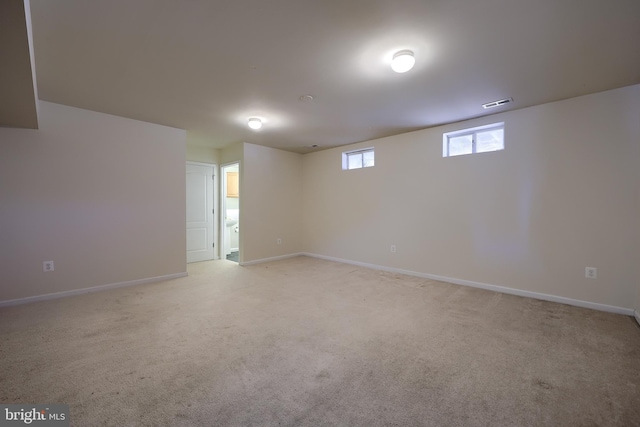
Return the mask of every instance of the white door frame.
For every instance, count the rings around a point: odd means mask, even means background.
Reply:
[[[212,232],[211,241],[214,245],[213,250],[213,260],[219,259],[220,248],[217,239],[216,239],[219,234],[218,225],[218,185],[217,180],[218,172],[217,165],[212,163],[199,162],[195,161],[186,161],[187,166],[188,165],[211,167],[213,171],[211,184],[212,194],[212,203],[210,213],[212,220]]]
[[[220,257],[225,260],[226,256],[226,247],[225,247],[228,230],[226,226],[226,216],[227,182],[225,170],[226,167],[237,165],[239,173],[241,168],[240,161],[234,161],[220,165],[220,172],[221,178],[219,181],[221,186],[220,197],[221,202],[220,205],[219,228],[221,231],[219,234],[220,238],[219,251]],[[243,251],[242,250],[239,238],[239,252]],[[242,233],[241,229],[239,233]]]

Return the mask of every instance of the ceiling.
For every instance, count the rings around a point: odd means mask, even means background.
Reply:
[[[221,148],[236,142],[247,142],[303,153],[316,143],[320,149],[382,137],[465,119],[640,83],[640,1],[632,0],[143,0],[31,0],[34,50],[39,99],[188,130],[188,144]],[[414,51],[417,65],[406,74],[394,74],[389,65],[392,54],[404,48]],[[514,103],[487,112],[481,104],[512,96]],[[246,127],[248,117],[262,117],[265,126],[257,132]],[[315,99],[302,103],[299,97],[309,94]]]

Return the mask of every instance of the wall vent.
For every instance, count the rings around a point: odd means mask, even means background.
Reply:
[[[504,99],[487,103],[486,103],[481,106],[485,109],[488,109],[497,107],[513,102],[513,98],[506,98],[508,99]]]

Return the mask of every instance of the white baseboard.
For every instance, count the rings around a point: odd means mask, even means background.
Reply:
[[[373,269],[423,278],[440,281],[498,292],[548,301],[613,313],[634,316],[634,310],[632,309],[596,303],[541,293],[516,289],[466,280],[447,277],[400,269],[361,262],[348,260],[310,253],[302,253],[302,255],[332,261],[354,265]],[[640,322],[637,310],[636,313],[636,319]]]
[[[273,257],[254,260],[244,262],[240,262],[239,265],[243,266],[247,266],[257,264],[274,261],[290,258],[300,256],[307,255],[304,253],[292,253],[294,254],[289,254]]]
[[[640,312],[638,310],[634,310],[634,315],[635,319],[640,326]]]
[[[17,305],[60,298],[82,294],[96,292],[123,287],[133,286],[138,285],[174,279],[187,276],[188,272],[184,272],[174,274],[154,277],[134,280],[109,284],[86,288],[34,296],[10,300],[0,301],[0,307],[12,306]]]

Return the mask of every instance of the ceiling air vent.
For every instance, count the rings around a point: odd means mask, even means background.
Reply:
[[[502,106],[511,102],[513,102],[513,98],[506,98],[508,99],[504,99],[487,103],[482,105],[483,109],[488,109],[497,107]]]

